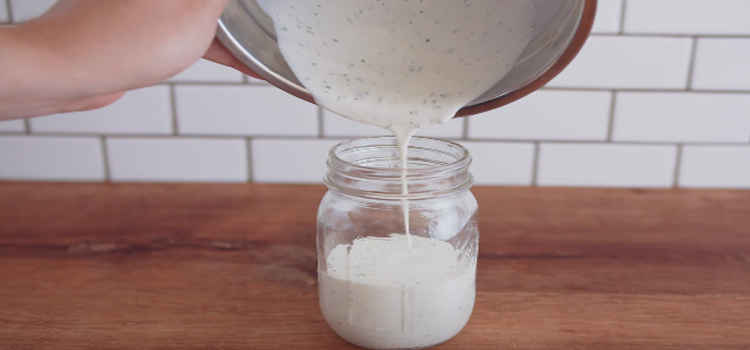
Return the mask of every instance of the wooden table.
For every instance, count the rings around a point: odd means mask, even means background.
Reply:
[[[46,184],[0,183],[0,349],[354,349],[330,331],[319,312],[317,302],[315,242],[315,210],[325,189],[319,186],[246,185]],[[481,239],[477,302],[473,316],[463,333],[437,349],[750,349],[750,191],[729,191],[480,188],[473,190],[480,201]]]

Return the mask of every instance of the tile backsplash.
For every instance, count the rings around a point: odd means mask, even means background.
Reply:
[[[42,133],[71,133],[94,134],[167,135],[173,134],[172,109],[170,102],[170,86],[155,86],[130,92],[111,105],[95,112],[77,112],[29,119],[29,126],[31,134]]]
[[[543,89],[511,105],[476,116],[452,120],[444,125],[423,131],[422,135],[444,138],[463,143],[475,155],[472,169],[478,184],[526,186],[684,187],[696,188],[750,188],[750,20],[750,0],[600,0],[593,35],[573,63]],[[321,183],[328,150],[338,142],[355,137],[386,134],[385,130],[352,122],[281,92],[272,86],[210,62],[202,61],[158,86],[133,91],[109,107],[95,111],[0,122],[0,179],[49,181],[204,182]],[[19,22],[35,17],[53,4],[55,0],[0,0],[0,22]]]
[[[9,21],[9,10],[8,12],[9,7],[6,3],[0,2],[0,23],[5,23]]]
[[[247,160],[248,156],[247,140],[240,138],[230,138],[220,139],[187,137],[183,138],[132,138],[110,137],[105,140],[109,178],[113,181],[174,181],[185,182],[200,181],[223,182],[243,182],[249,180]]]

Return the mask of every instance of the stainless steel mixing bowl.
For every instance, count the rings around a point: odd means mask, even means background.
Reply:
[[[596,0],[545,0],[545,6],[539,6],[535,22],[536,35],[510,73],[484,94],[459,111],[456,116],[477,114],[515,101],[540,88],[563,70],[578,53],[588,37],[592,26],[596,8]],[[232,53],[252,70],[275,86],[301,99],[314,103],[312,96],[302,85],[288,66],[279,49],[272,21],[257,4],[255,0],[231,0],[219,21],[218,37]]]

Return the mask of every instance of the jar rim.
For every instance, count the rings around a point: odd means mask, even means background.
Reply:
[[[458,149],[461,153],[461,157],[450,163],[417,168],[407,168],[407,179],[414,177],[427,175],[431,176],[437,172],[441,172],[460,171],[469,166],[472,160],[469,150],[462,145],[458,143],[451,141],[428,137],[414,136],[411,141],[408,149],[421,149],[424,147],[418,147],[413,143],[423,141],[431,141],[441,143]],[[345,146],[360,142],[380,140],[388,140],[394,142],[391,144],[370,145],[366,147],[389,146],[395,146],[395,137],[391,136],[376,136],[344,141],[337,144],[329,151],[329,167],[337,165],[331,162],[341,163],[361,171],[368,172],[376,171],[381,172],[393,173],[393,175],[389,174],[385,174],[377,177],[387,177],[391,176],[401,178],[402,172],[402,168],[386,168],[365,166],[347,161],[343,159],[339,156],[340,150]]]
[[[445,195],[470,188],[473,183],[473,178],[467,170],[472,160],[469,150],[456,142],[426,137],[414,137],[409,146],[409,164],[418,164],[418,167],[407,167],[407,171],[404,175],[402,167],[384,167],[371,165],[379,161],[388,162],[393,165],[393,155],[398,147],[394,136],[376,136],[341,142],[330,150],[327,164],[329,171],[324,180],[328,187],[359,196],[387,199],[400,198],[425,198]],[[420,185],[424,192],[397,193],[392,191],[363,191],[347,184],[354,182],[362,183],[363,180],[373,183],[400,183],[404,181],[409,184]],[[376,153],[384,151],[391,152],[390,156],[382,157],[363,157],[366,152]],[[347,160],[347,155],[361,157],[358,161]],[[425,184],[434,184],[426,187]],[[411,155],[417,152],[417,156]]]

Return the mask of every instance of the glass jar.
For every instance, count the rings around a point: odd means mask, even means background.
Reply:
[[[374,349],[414,349],[432,346],[451,339],[465,326],[472,312],[475,298],[475,282],[478,247],[477,201],[469,189],[474,181],[468,169],[472,159],[467,150],[459,144],[441,140],[416,137],[410,142],[406,173],[402,173],[394,137],[376,137],[340,143],[330,151],[325,182],[329,188],[319,207],[317,237],[319,289],[321,311],[328,324],[346,341],[362,347]],[[408,195],[402,187],[405,181]]]

